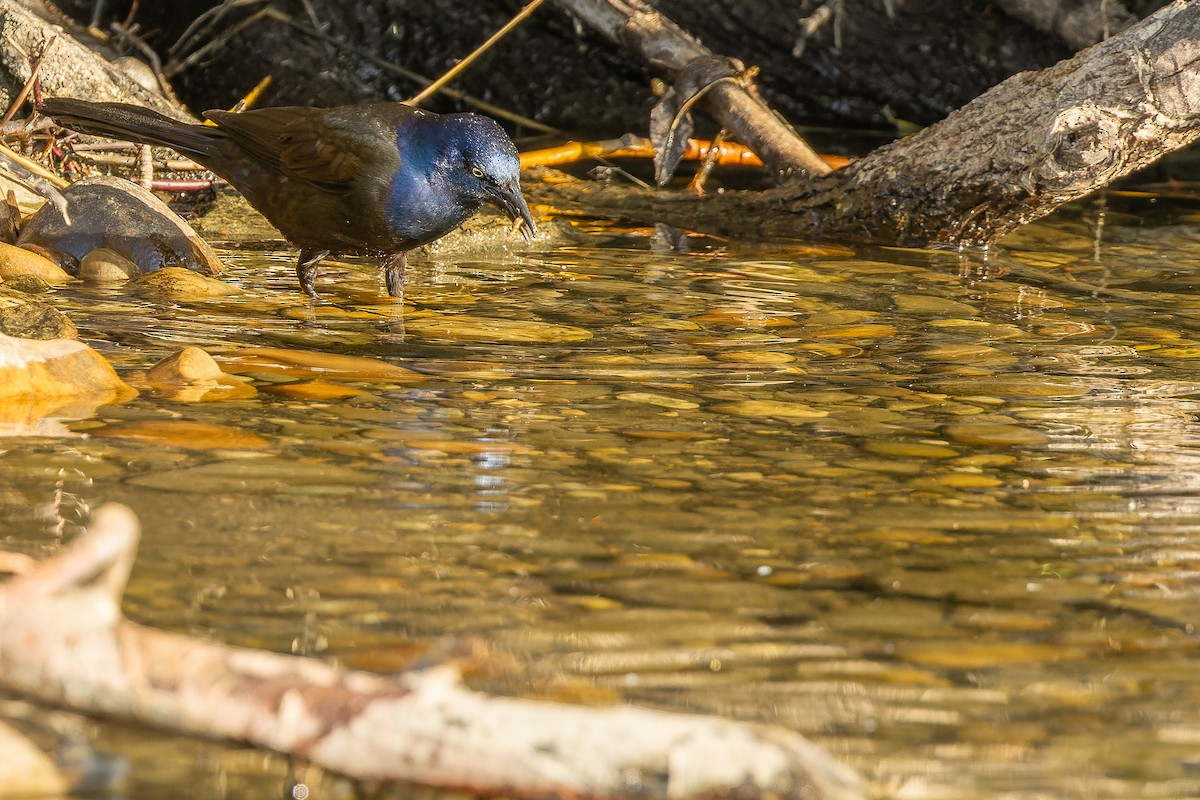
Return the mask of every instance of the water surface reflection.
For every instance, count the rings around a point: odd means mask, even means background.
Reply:
[[[474,680],[492,691],[595,702],[627,701],[776,722],[809,734],[898,797],[1193,797],[1199,794],[1200,684],[1194,631],[1197,571],[1200,319],[1195,298],[1196,236],[1187,220],[1136,228],[1112,214],[1099,247],[1083,217],[1031,227],[992,255],[694,241],[692,253],[656,252],[646,231],[596,233],[596,244],[496,263],[413,264],[402,328],[370,273],[332,276],[329,306],[304,305],[282,255],[227,252],[244,297],[169,308],[111,292],[77,289],[60,300],[86,337],[124,370],[143,368],[185,344],[204,347],[228,364],[242,347],[290,348],[379,357],[420,374],[393,382],[248,368],[255,398],[187,404],[149,396],[69,425],[78,436],[4,439],[0,463],[4,545],[42,556],[76,533],[90,506],[116,499],[135,507],[148,531],[127,602],[131,616],[146,623],[284,651],[314,652],[373,669],[397,669],[423,645],[472,633],[504,655]],[[131,796],[257,796],[282,773],[245,754],[193,748],[105,728],[100,738],[136,757]],[[230,438],[201,443],[170,433],[177,422],[219,425]],[[314,395],[313,378],[355,391]],[[122,436],[149,423],[160,438]]]

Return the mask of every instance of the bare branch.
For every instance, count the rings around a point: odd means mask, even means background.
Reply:
[[[457,670],[442,666],[391,677],[345,669],[314,660],[216,644],[142,627],[122,619],[118,605],[139,536],[135,517],[124,507],[108,506],[97,511],[91,529],[62,554],[0,587],[0,687],[44,702],[210,738],[247,742],[359,779],[416,783],[512,797],[631,798],[799,798],[853,800],[864,796],[856,775],[799,735],[781,728],[627,707],[601,710],[486,696],[460,686]]]

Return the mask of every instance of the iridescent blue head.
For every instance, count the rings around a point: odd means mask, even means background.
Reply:
[[[530,241],[536,234],[536,228],[520,188],[520,161],[518,151],[503,129],[492,119],[473,113],[438,115],[436,123],[441,129],[437,147],[437,161],[443,178],[451,187],[460,202],[477,207],[483,203],[489,203],[501,209],[512,220],[522,220],[521,233]]]

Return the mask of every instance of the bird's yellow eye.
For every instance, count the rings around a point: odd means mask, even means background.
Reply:
[[[473,167],[471,170],[472,175],[480,179],[484,178],[485,173],[481,168],[477,167]]]

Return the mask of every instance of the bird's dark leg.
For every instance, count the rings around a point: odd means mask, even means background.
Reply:
[[[315,280],[319,263],[329,255],[330,250],[301,249],[296,269],[297,277],[304,293],[316,299]]]
[[[402,251],[391,256],[384,266],[387,291],[390,296],[402,298],[404,293],[404,279],[407,254]]]

